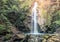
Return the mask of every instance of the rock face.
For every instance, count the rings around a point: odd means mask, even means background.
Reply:
[[[60,42],[60,35],[52,35],[50,36],[46,36],[46,38],[42,41],[45,42]]]
[[[60,37],[59,39],[60,36],[52,36],[49,41],[49,39],[48,38],[49,42],[53,41],[51,42],[60,42]]]
[[[47,12],[46,9],[49,5],[50,4],[50,0],[39,0],[41,1],[37,0],[38,6],[37,10],[38,14],[38,23],[40,26],[43,32],[45,30],[44,27],[44,26],[46,23],[47,18],[46,17],[47,14],[44,14]]]
[[[59,36],[52,36],[49,40],[48,38],[48,42],[60,42],[60,40]]]
[[[37,12],[38,14],[38,23],[43,31],[46,29],[42,29],[45,27],[43,26],[47,24],[48,25],[51,21],[50,22],[49,17],[48,10],[51,10],[48,8],[52,5],[58,5],[57,7],[59,7],[59,1],[60,0],[36,0],[36,1],[38,4]],[[52,9],[54,12],[55,9],[56,8]]]

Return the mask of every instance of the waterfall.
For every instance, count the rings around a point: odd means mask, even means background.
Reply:
[[[37,22],[38,18],[37,19],[38,15],[37,10],[38,6],[37,2],[35,2],[33,8],[32,9],[31,22],[31,32],[27,34],[30,35],[31,38],[27,41],[32,42],[42,42],[42,39],[44,39],[40,36],[44,34],[38,32],[38,22],[37,24],[38,20]]]
[[[37,24],[37,6],[38,6],[37,2],[35,2],[33,7],[32,10],[32,14],[31,18],[32,16],[31,23],[31,33],[36,34],[38,33]]]

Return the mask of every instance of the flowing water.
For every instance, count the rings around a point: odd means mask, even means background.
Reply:
[[[37,34],[38,33],[37,24],[37,6],[38,6],[37,2],[35,2],[33,7],[32,10],[32,15],[31,26],[31,33]]]
[[[33,8],[32,9],[32,13],[31,18],[32,16],[31,23],[31,32],[28,34],[31,35],[31,40],[30,38],[29,42],[41,42],[41,38],[39,37],[41,33],[38,32],[38,26],[37,22],[38,18],[37,19],[38,14],[37,16],[37,10],[38,6],[37,2],[35,2]]]

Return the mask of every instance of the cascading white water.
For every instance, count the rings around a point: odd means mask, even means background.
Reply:
[[[32,10],[32,15],[31,26],[31,33],[36,34],[38,33],[37,26],[37,6],[38,6],[37,2],[35,2],[33,7]]]
[[[37,2],[35,2],[33,8],[32,7],[32,12],[31,19],[32,17],[31,22],[31,32],[27,34],[30,35],[31,39],[30,37],[29,42],[41,42],[42,40],[43,39],[39,37],[42,35],[44,35],[38,32],[38,28],[37,19],[38,21],[37,15],[38,17],[37,13],[37,9],[38,5]]]

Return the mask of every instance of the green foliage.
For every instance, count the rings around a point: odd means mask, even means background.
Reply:
[[[5,40],[7,40],[11,38],[13,36],[10,34],[6,34],[6,36],[4,36]]]
[[[47,9],[47,13],[48,15],[46,16],[47,17],[47,23],[49,23],[49,25],[47,24],[46,28],[47,29],[46,32],[48,32],[48,33],[50,32],[50,33],[54,33],[56,31],[56,29],[60,27],[60,8],[59,8],[60,6],[58,7],[58,9],[57,9],[58,4],[57,5],[55,4],[49,5]],[[49,23],[50,22],[50,23]]]
[[[6,25],[4,25],[0,24],[0,33],[2,33],[6,32],[11,33],[11,29],[7,26],[6,28]]]
[[[5,26],[0,24],[0,33],[6,30],[6,27]]]
[[[60,24],[60,10],[59,10],[53,14],[56,14],[52,17],[54,17],[53,20],[54,18],[54,23],[58,24],[59,26]]]
[[[11,32],[11,28],[10,30],[11,23],[7,16],[8,14],[9,13],[13,11],[18,11],[18,7],[17,9],[18,5],[17,1],[13,0],[0,0],[0,21],[3,23],[0,23],[1,24],[3,25],[0,25],[0,32],[3,32],[1,33],[5,32],[9,32],[10,33]],[[12,17],[13,17],[13,16],[12,15]]]
[[[0,20],[4,21],[5,24],[8,32],[11,32],[10,27],[12,23],[14,25],[18,28],[25,28],[24,21],[27,20],[27,14],[29,14],[29,4],[32,4],[28,2],[32,0],[27,1],[29,0],[22,1],[18,0],[1,0],[0,5],[1,5],[0,8]],[[27,5],[27,3],[28,3],[28,4]]]
[[[47,25],[45,26],[46,30],[45,32],[48,33],[53,33],[57,30],[55,29],[58,28],[58,25],[54,23],[50,25]]]
[[[57,24],[60,25],[60,20],[58,21],[53,22]]]
[[[60,10],[56,11],[58,12],[54,12],[53,17],[54,21],[59,20],[60,20]]]

